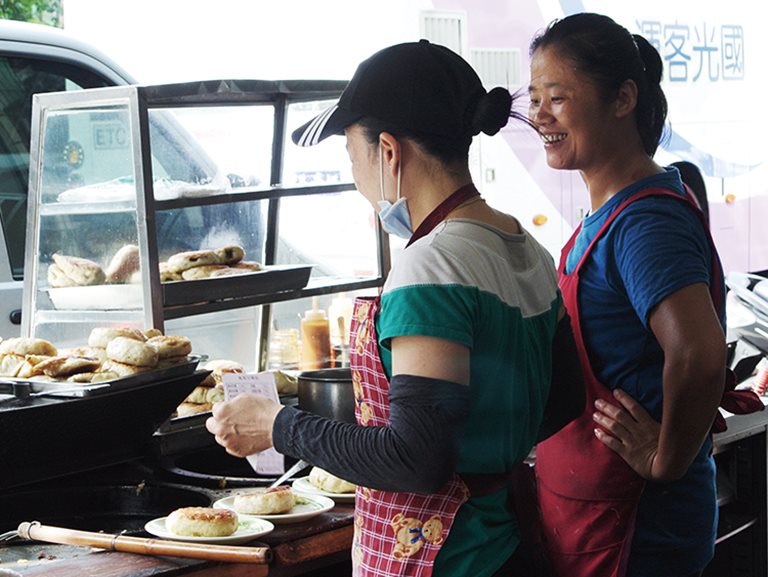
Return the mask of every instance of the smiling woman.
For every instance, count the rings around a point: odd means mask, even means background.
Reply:
[[[574,423],[537,447],[538,488],[548,547],[558,574],[580,577],[596,575],[678,577],[696,574],[712,559],[716,524],[716,498],[710,427],[722,395],[725,361],[723,273],[702,212],[684,189],[677,169],[665,170],[653,160],[666,121],[666,100],[660,86],[663,65],[659,54],[643,37],[631,34],[606,16],[583,12],[554,22],[531,43],[530,115],[542,135],[548,164],[555,169],[578,170],[588,187],[591,209],[563,250],[559,283],[569,315],[578,319],[576,339],[583,357],[591,362],[583,367],[587,390],[587,410]]]

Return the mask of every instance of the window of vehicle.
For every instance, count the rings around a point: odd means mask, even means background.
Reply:
[[[0,218],[11,265],[13,278],[19,281],[23,278],[29,168],[30,127],[33,93],[76,90],[109,86],[109,82],[91,71],[70,64],[16,56],[0,55]],[[72,155],[66,161],[77,162],[76,151],[71,151]]]

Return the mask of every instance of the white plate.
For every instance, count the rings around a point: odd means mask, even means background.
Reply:
[[[252,518],[265,519],[277,524],[295,523],[304,521],[328,511],[332,509],[335,505],[333,500],[325,496],[295,492],[295,496],[301,501],[296,504],[290,512],[284,514],[270,515],[253,515],[239,514],[240,518]],[[235,495],[228,496],[213,503],[213,508],[224,508],[234,510],[234,503]]]
[[[274,530],[274,525],[270,522],[266,520],[249,516],[239,516],[239,521],[238,528],[235,533],[229,536],[219,537],[198,537],[177,535],[167,530],[165,523],[166,517],[155,519],[150,521],[145,524],[145,530],[149,533],[160,538],[180,541],[216,544],[224,544],[233,545],[246,543],[269,533]]]
[[[324,491],[318,488],[309,481],[309,476],[294,479],[292,487],[297,492],[306,493],[314,495],[319,495],[331,498],[336,502],[354,503],[355,499],[355,493],[333,493]]]
[[[100,285],[54,288],[47,289],[54,307],[58,310],[137,310],[143,308],[143,295],[141,285],[136,284],[114,285]]]

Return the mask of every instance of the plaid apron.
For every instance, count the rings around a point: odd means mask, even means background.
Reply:
[[[438,493],[429,495],[400,492],[390,492],[361,487],[357,487],[352,554],[354,577],[377,577],[400,576],[428,577],[432,575],[433,563],[450,530],[457,511],[468,498],[467,488],[455,473],[453,477]],[[355,304],[351,328],[351,347],[350,356],[356,408],[356,419],[362,426],[387,426],[389,422],[388,382],[379,355],[374,321],[379,305],[379,298],[357,298]]]

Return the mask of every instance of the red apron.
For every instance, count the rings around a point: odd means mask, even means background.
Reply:
[[[593,416],[595,399],[601,399],[617,406],[611,391],[596,378],[590,365],[581,329],[578,302],[579,273],[595,244],[625,207],[637,199],[652,195],[668,195],[684,201],[680,195],[664,189],[645,189],[625,200],[606,220],[571,273],[565,274],[566,259],[580,230],[579,226],[563,249],[559,267],[559,283],[566,308],[570,314],[586,387],[586,408],[582,415],[555,435],[536,447],[536,472],[543,528],[548,550],[556,573],[562,577],[620,577],[625,574],[631,546],[638,503],[646,481],[635,473],[624,460],[595,437]],[[720,266],[710,237],[710,245],[713,250],[713,279],[719,278]],[[713,281],[712,290],[715,306],[719,307],[720,299],[716,296],[723,287]],[[692,203],[690,193],[686,198]]]
[[[353,573],[354,577],[391,577],[400,576],[431,577],[434,561],[450,530],[458,509],[469,497],[467,486],[455,473],[450,481],[437,493],[428,495],[402,492],[390,492],[361,487],[357,487],[352,551]],[[379,305],[379,298],[356,298],[350,333],[350,360],[355,398],[356,420],[362,426],[389,426],[389,382],[381,362],[374,321]],[[413,234],[407,245],[427,234],[454,209],[467,200],[479,194],[473,185],[468,185],[456,191],[428,215]]]

